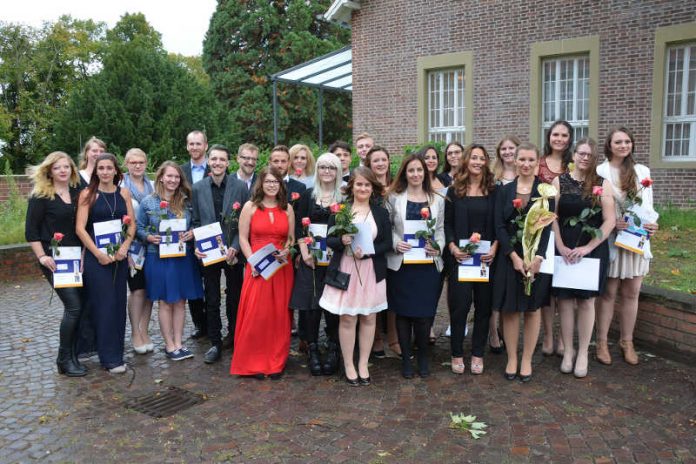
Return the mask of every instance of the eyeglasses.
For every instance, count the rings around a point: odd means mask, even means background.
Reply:
[[[447,151],[446,155],[448,156],[453,155],[461,155],[462,153],[462,151],[460,150],[450,150],[452,151]]]
[[[592,153],[590,152],[575,152],[575,153],[579,158],[583,159],[589,159],[592,157]]]
[[[280,183],[279,181],[275,180],[267,180],[263,181],[263,184],[268,185],[279,185]]]
[[[255,163],[259,160],[257,158],[246,156],[239,156],[240,159],[246,162],[251,162]]]
[[[337,167],[333,166],[327,166],[321,165],[323,166],[317,166],[318,171],[319,170],[323,170],[336,171],[337,169]]]

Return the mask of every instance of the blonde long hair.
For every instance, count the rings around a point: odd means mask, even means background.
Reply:
[[[317,158],[316,165],[328,165],[336,168],[336,177],[333,188],[330,191],[323,188],[319,175],[319,169],[315,169],[314,180],[314,187],[312,193],[312,198],[320,198],[324,194],[332,193],[335,201],[339,202],[342,198],[341,182],[343,174],[342,171],[341,163],[338,157],[332,153],[328,152],[321,155]]]
[[[158,169],[155,176],[155,192],[161,200],[165,200],[165,191],[162,179],[165,172],[166,168],[170,167],[176,170],[180,177],[180,183],[169,202],[169,208],[179,219],[185,216],[186,205],[185,204],[191,197],[191,189],[185,176],[179,165],[172,161],[165,161]]]
[[[505,135],[499,142],[496,147],[496,155],[493,168],[494,179],[497,181],[502,179],[504,167],[504,162],[501,156],[500,151],[503,144],[508,141],[514,144],[516,148],[521,143],[519,138],[514,135]]]
[[[75,164],[70,156],[64,152],[56,151],[51,153],[38,165],[30,168],[30,177],[34,185],[30,195],[39,198],[47,198],[51,200],[55,199],[55,188],[52,177],[50,175],[53,164],[62,159],[67,159],[70,166],[71,172],[69,180],[69,186],[73,187],[77,187],[80,183],[79,175]]]
[[[90,148],[92,144],[98,145],[106,152],[107,148],[106,147],[106,143],[97,137],[93,136],[86,142],[80,155],[79,160],[79,168],[84,170],[87,166],[88,162],[87,156],[87,152]]]
[[[294,168],[293,164],[297,156],[300,152],[304,150],[306,154],[306,167],[305,167],[302,175],[312,177],[315,173],[315,160],[312,152],[308,146],[303,144],[294,144],[289,150],[289,174],[294,175]]]

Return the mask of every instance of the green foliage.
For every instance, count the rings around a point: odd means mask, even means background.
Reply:
[[[105,25],[91,21],[76,20],[64,15],[56,22],[39,29],[21,25],[0,23],[0,137],[7,143],[3,148],[3,157],[9,159],[14,172],[22,172],[26,165],[35,163],[51,150],[50,140],[56,113],[65,103],[67,96],[77,83],[87,78],[98,65]]]
[[[27,199],[21,195],[12,174],[9,160],[5,160],[4,173],[9,189],[9,198],[4,202],[0,203],[0,228],[3,232],[0,236],[0,245],[5,245],[25,242],[24,229],[27,207]]]
[[[121,154],[133,147],[139,147],[147,153],[153,169],[167,159],[186,160],[185,137],[191,130],[200,129],[206,132],[210,140],[219,143],[227,142],[222,134],[227,129],[225,115],[211,90],[178,62],[168,57],[162,48],[159,34],[149,25],[142,14],[124,15],[115,28],[108,32],[101,71],[80,84],[71,95],[68,104],[57,114],[53,142],[54,148],[72,152],[93,134],[105,140],[110,152]]]
[[[271,75],[346,45],[350,42],[350,32],[335,25],[315,19],[326,10],[331,2],[327,0],[308,2],[301,0],[274,1],[260,0],[237,1],[220,0],[211,21],[204,45],[203,67],[210,76],[213,89],[229,110],[234,146],[249,141],[263,147],[271,146],[273,124]],[[279,119],[279,141],[301,140],[307,142],[317,139],[317,93],[314,89],[278,83]],[[324,140],[331,141],[338,139],[349,140],[351,132],[351,117],[350,96],[340,93],[327,91],[324,96]]]
[[[488,427],[486,423],[482,422],[476,422],[476,416],[470,415],[464,415],[463,413],[453,414],[449,413],[451,419],[450,428],[457,429],[469,433],[473,439],[478,439],[487,433],[484,429]]]

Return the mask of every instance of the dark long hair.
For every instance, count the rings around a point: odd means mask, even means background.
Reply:
[[[388,186],[392,182],[391,169],[391,158],[389,152],[383,147],[375,145],[368,152],[365,157],[364,164],[367,167],[371,169],[371,162],[373,153],[382,152],[386,154],[389,164],[386,175],[386,182]]]
[[[288,201],[287,196],[287,190],[283,178],[277,170],[266,165],[259,173],[253,187],[250,200],[255,206],[261,210],[263,210],[263,200],[265,195],[263,191],[263,182],[269,174],[279,181],[279,189],[276,195],[276,199],[278,203],[278,207],[283,211],[287,210]]]
[[[483,169],[482,177],[480,181],[480,187],[485,197],[494,189],[495,182],[493,174],[490,169],[490,157],[484,146],[479,144],[472,144],[467,146],[464,152],[460,167],[454,177],[452,187],[457,197],[462,198],[467,196],[468,188],[471,183],[470,175],[468,169],[468,165],[470,161],[472,153],[474,149],[481,149],[486,159]]]
[[[632,148],[630,154],[624,160],[620,168],[620,176],[621,190],[628,195],[635,196],[638,192],[637,184],[638,180],[635,171],[635,164],[636,164],[634,156],[635,150],[635,139],[633,133],[625,127],[614,127],[609,132],[605,140],[604,149],[604,155],[610,162],[613,157],[613,153],[611,149],[611,142],[613,135],[619,132],[625,133],[630,139],[632,143]]]
[[[352,203],[354,202],[353,188],[355,180],[359,175],[369,181],[372,185],[373,190],[371,198],[371,201],[376,201],[383,197],[385,189],[377,179],[373,171],[369,168],[365,166],[359,166],[354,169],[353,173],[344,189],[347,202]]]
[[[119,166],[117,158],[113,154],[107,153],[103,153],[97,157],[87,190],[87,195],[85,198],[85,203],[90,206],[94,203],[99,185],[100,181],[97,172],[97,167],[101,161],[107,160],[113,163],[115,170],[115,174],[113,180],[114,185],[118,186],[123,178],[122,172]]]
[[[543,152],[543,157],[547,157],[553,152],[550,143],[550,137],[553,130],[557,125],[562,125],[568,129],[569,135],[568,145],[565,150],[562,156],[562,165],[563,171],[566,171],[568,165],[572,160],[574,136],[574,131],[572,125],[568,122],[564,120],[558,120],[553,123],[547,132],[546,135]]]
[[[419,150],[415,154],[420,157],[421,157],[425,160],[426,155],[429,150],[433,150],[435,153],[437,158],[438,164],[434,172],[430,173],[428,172],[429,176],[431,179],[437,176],[439,172],[438,171],[439,166],[441,162],[441,156],[439,152],[435,146],[431,145],[427,145]]]
[[[583,182],[583,197],[588,198],[592,198],[592,191],[594,186],[602,184],[602,178],[597,174],[596,170],[599,156],[598,155],[597,143],[592,138],[584,137],[577,141],[574,152],[582,145],[586,145],[590,147],[591,155],[588,171],[585,174],[585,178]]]
[[[452,145],[458,146],[461,150],[463,154],[464,150],[464,147],[457,141],[453,141],[448,144],[445,149],[444,158],[445,159],[443,168],[442,172],[449,173],[452,168],[447,158],[447,152]]]
[[[424,171],[424,177],[422,187],[426,194],[431,198],[433,194],[433,191],[430,177],[423,157],[419,156],[416,154],[412,154],[407,156],[403,159],[400,167],[394,179],[388,189],[389,193],[401,193],[405,191],[408,185],[408,182],[406,177],[407,171],[407,167],[411,162],[416,161],[420,163]]]

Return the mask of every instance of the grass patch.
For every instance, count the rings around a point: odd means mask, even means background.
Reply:
[[[658,207],[660,228],[651,241],[651,247],[654,257],[650,265],[650,270],[644,281],[648,285],[689,293],[696,294],[696,240],[696,209],[680,209],[672,207]]]
[[[5,245],[21,243],[25,243],[24,230],[27,206],[27,199],[21,195],[15,181],[11,174],[8,163],[5,167],[5,172],[10,192],[8,200],[0,203],[0,245]]]

